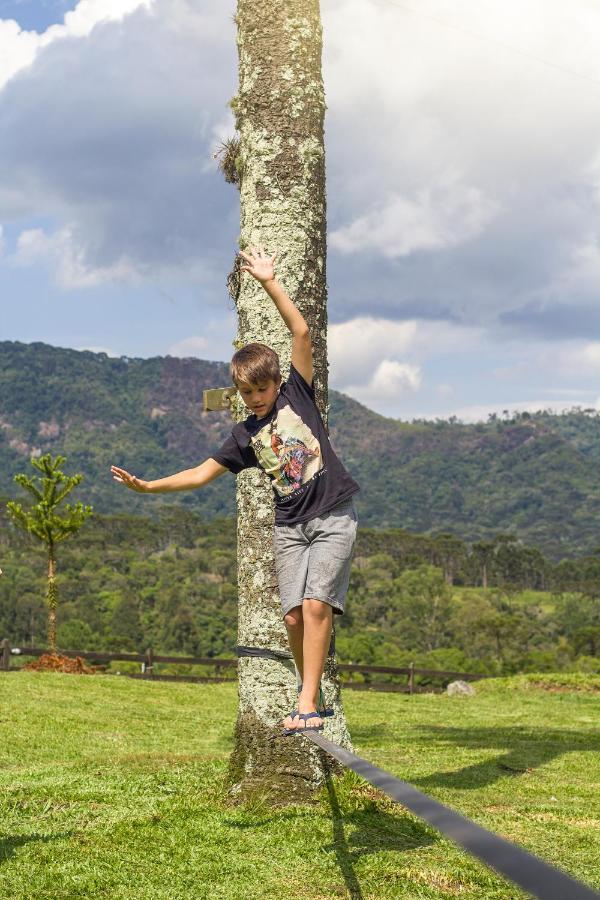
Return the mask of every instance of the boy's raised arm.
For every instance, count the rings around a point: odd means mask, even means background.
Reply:
[[[240,250],[240,255],[247,261],[247,265],[241,267],[241,271],[246,271],[258,280],[275,304],[292,336],[292,347],[291,362],[308,384],[312,385],[313,375],[313,364],[312,343],[308,326],[302,315],[276,279],[274,271],[274,264],[277,254],[268,257],[261,248],[257,249],[251,247],[249,255]]]
[[[229,470],[210,457],[198,466],[154,481],[147,481],[140,479],[123,469],[116,466],[111,466],[111,471],[116,481],[137,492],[146,493],[163,493],[200,488]]]

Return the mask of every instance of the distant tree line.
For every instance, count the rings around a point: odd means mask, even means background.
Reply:
[[[442,533],[435,536],[415,535],[399,529],[380,531],[373,529],[360,529],[356,556],[370,556],[383,551],[394,560],[394,564],[399,571],[426,563],[441,569],[448,585],[511,589],[559,592],[574,590],[600,594],[600,545],[595,553],[577,558],[568,558],[555,563],[546,558],[538,549],[526,545],[514,535],[500,533],[491,539],[477,541],[470,544],[449,533]]]

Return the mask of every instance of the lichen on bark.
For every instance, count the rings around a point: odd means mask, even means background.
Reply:
[[[232,103],[244,166],[239,186],[241,205],[240,247],[259,243],[271,252],[278,251],[277,276],[306,319],[313,341],[316,401],[327,424],[326,194],[325,189],[324,119],[325,105],[321,69],[322,31],[318,0],[239,0],[236,18],[239,61],[239,87]],[[229,773],[232,795],[243,798],[256,793],[268,795],[275,804],[309,799],[323,782],[327,763],[317,747],[303,737],[282,738],[280,723],[297,701],[294,668],[274,659],[242,658],[239,663],[239,711]],[[281,615],[272,546],[274,514],[270,481],[261,471],[251,468],[237,477],[238,541],[239,644],[286,651],[287,640]],[[249,276],[242,277],[237,294],[238,331],[234,345],[238,347],[255,340],[266,343],[278,352],[284,377],[289,373],[291,340],[284,322],[263,289]],[[335,706],[335,716],[326,720],[326,735],[346,747],[351,746],[339,692],[339,681],[333,657],[327,661],[323,682],[327,704]],[[248,415],[239,399],[233,413],[238,420]]]

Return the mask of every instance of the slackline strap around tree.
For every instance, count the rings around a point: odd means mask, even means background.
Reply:
[[[293,659],[292,654],[285,651],[279,651],[261,648],[238,645],[236,648],[237,657],[253,657],[271,659],[281,661],[285,661]]]
[[[325,738],[320,732],[307,730],[304,734],[323,750],[386,794],[393,800],[400,803],[476,857],[540,900],[598,900],[600,893],[578,881],[516,845],[477,825],[465,817],[422,793],[412,786]]]
[[[238,657],[250,657],[270,659],[285,662],[290,660],[294,661],[291,653],[287,651],[273,650],[265,648],[253,647],[238,645],[236,648],[236,653]],[[335,636],[333,632],[328,653],[329,658],[335,656]]]

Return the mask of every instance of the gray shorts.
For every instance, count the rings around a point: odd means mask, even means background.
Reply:
[[[342,614],[349,582],[351,562],[357,530],[358,520],[353,496],[323,515],[295,525],[275,525],[273,542],[275,559],[283,616],[293,608],[302,604],[304,598],[318,599],[331,605],[334,613]]]

